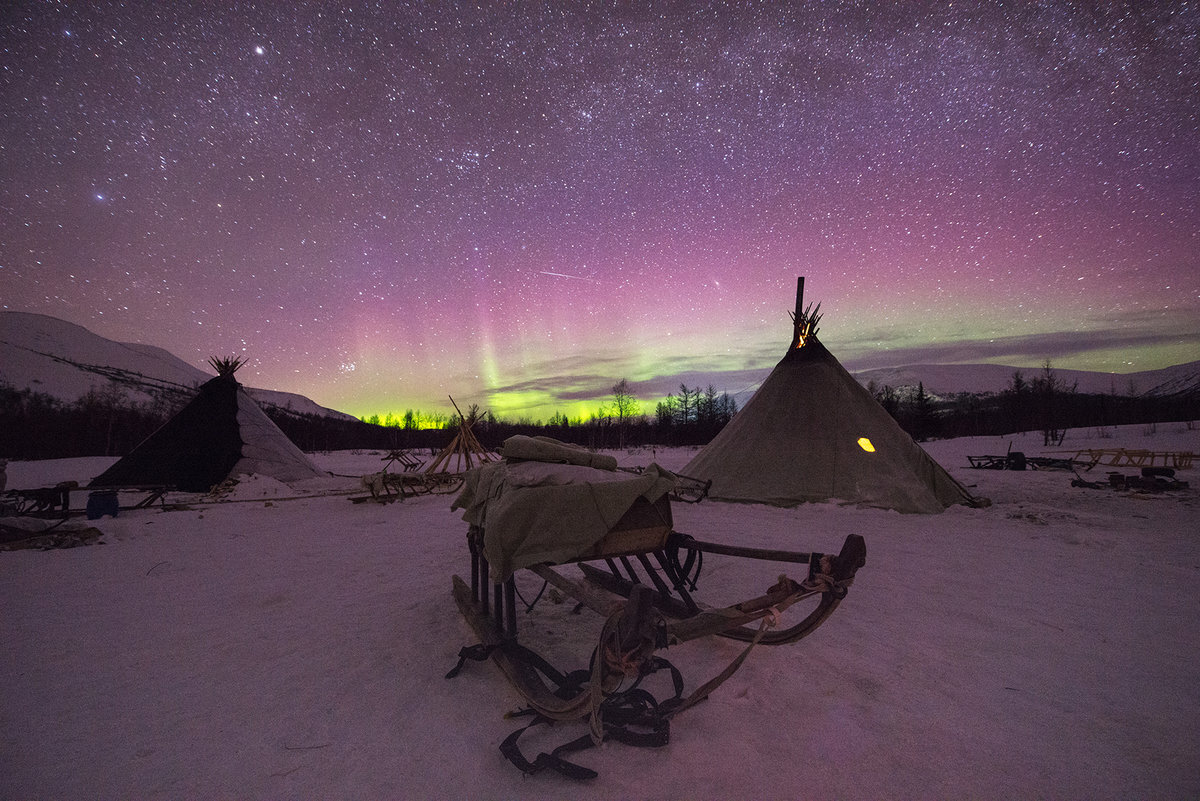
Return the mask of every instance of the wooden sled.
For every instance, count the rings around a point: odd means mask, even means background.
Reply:
[[[350,496],[349,500],[354,503],[374,502],[384,504],[404,500],[409,497],[429,494],[440,495],[452,494],[459,491],[463,484],[463,474],[445,473],[415,473],[411,472],[391,473],[385,471],[363,477],[363,484],[370,494]]]
[[[528,704],[534,723],[588,719],[591,733],[531,762],[518,751],[515,740],[525,729],[513,733],[500,748],[507,758],[528,774],[550,767],[572,778],[593,778],[596,773],[564,760],[560,755],[612,737],[635,744],[663,745],[670,719],[712,692],[739,667],[754,646],[792,643],[812,633],[839,605],[866,557],[863,537],[849,534],[838,554],[804,553],[743,547],[699,541],[673,530],[668,498],[653,504],[640,499],[592,551],[574,560],[583,577],[574,580],[547,563],[524,568],[605,621],[587,668],[570,672],[559,671],[519,640],[516,576],[502,583],[492,583],[483,547],[483,531],[472,525],[467,535],[472,565],[469,583],[455,574],[452,591],[460,610],[480,642],[461,651],[458,665],[446,677],[456,676],[467,660],[492,659]],[[801,581],[782,576],[754,598],[718,608],[707,607],[694,597],[700,565],[707,554],[807,567]],[[679,672],[656,653],[661,649],[714,634],[750,643],[725,671],[684,697]],[[672,670],[676,697],[661,703],[638,696],[633,715],[627,693],[634,693],[641,678],[664,667]],[[787,625],[780,625],[785,611],[793,607],[800,610]]]

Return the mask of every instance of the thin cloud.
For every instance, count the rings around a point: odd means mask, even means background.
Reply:
[[[846,357],[842,362],[848,369],[861,370],[919,364],[943,364],[984,363],[1007,359],[1015,361],[1058,359],[1096,351],[1153,348],[1195,343],[1200,346],[1200,330],[1177,334],[1094,332],[1056,332],[893,349]]]

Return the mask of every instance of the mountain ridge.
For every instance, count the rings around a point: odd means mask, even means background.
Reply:
[[[119,390],[135,401],[152,402],[165,393],[189,393],[212,376],[159,347],[136,343],[123,343],[101,337],[83,327],[49,315],[4,310],[0,314],[0,380],[18,388],[28,388],[71,403],[91,391]],[[1020,371],[1027,381],[1042,373],[1041,369],[989,364],[928,364],[850,371],[860,383],[899,390],[921,384],[930,395],[945,397],[964,392],[976,394],[1001,392],[1009,386],[1014,373]],[[1161,369],[1122,374],[1052,368],[1056,378],[1081,393],[1166,397],[1200,395],[1200,360]],[[303,395],[274,390],[247,388],[256,401],[298,414],[310,414],[352,420],[355,416],[322,406]],[[753,392],[745,389],[734,397],[742,405]]]
[[[70,403],[91,392],[117,391],[133,402],[152,403],[167,395],[188,395],[213,376],[191,365],[162,348],[138,343],[122,343],[102,337],[81,326],[49,315],[4,310],[0,315],[0,380],[19,389],[27,388]],[[258,403],[298,414],[310,414],[341,419],[356,419],[351,415],[322,406],[303,395],[275,390],[246,387]]]
[[[953,365],[913,365],[852,371],[853,375],[864,385],[872,382],[881,387],[885,385],[895,388],[923,384],[926,391],[939,395],[948,395],[962,392],[977,393],[998,393],[1009,387],[1014,373],[1019,372],[1027,382],[1043,373],[1042,368],[1024,368],[991,364]],[[1122,374],[1052,368],[1053,375],[1069,390],[1073,385],[1077,392],[1089,394],[1113,394],[1125,396],[1162,396],[1200,394],[1200,360],[1164,368]]]

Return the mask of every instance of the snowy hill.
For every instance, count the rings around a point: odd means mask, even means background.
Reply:
[[[104,392],[114,388],[132,402],[147,403],[165,395],[186,394],[213,376],[158,347],[107,340],[82,327],[50,316],[9,311],[0,313],[0,380],[19,389],[27,388],[71,403],[92,390]],[[349,415],[323,407],[304,396],[292,393],[249,388],[249,392],[259,403],[279,407],[296,413],[354,419]]]
[[[1157,396],[1181,396],[1188,395],[1195,396],[1200,395],[1200,361],[1179,365],[1155,372],[1144,374],[1147,380],[1158,379],[1159,383],[1153,385],[1143,394]]]
[[[877,386],[889,386],[895,389],[923,384],[926,391],[934,395],[945,396],[960,392],[979,393],[999,393],[1010,384],[1014,372],[1019,370],[1027,381],[1041,373],[1041,369],[1021,368],[1001,365],[978,364],[974,365],[914,365],[866,370],[853,373],[863,386],[873,381]],[[1091,394],[1144,395],[1160,396],[1200,394],[1200,361],[1154,370],[1124,374],[1082,371],[1053,368],[1054,375],[1068,387],[1075,385],[1078,392]]]

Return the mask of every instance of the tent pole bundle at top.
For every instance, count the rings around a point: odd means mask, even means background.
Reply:
[[[937,513],[954,504],[984,505],[987,501],[975,498],[926,453],[822,344],[816,334],[821,307],[803,306],[804,277],[798,278],[792,337],[788,350],[752,397],[716,437],[679,472],[712,484],[708,496],[716,500],[758,502],[790,507],[805,502],[834,501],[913,513]]]

